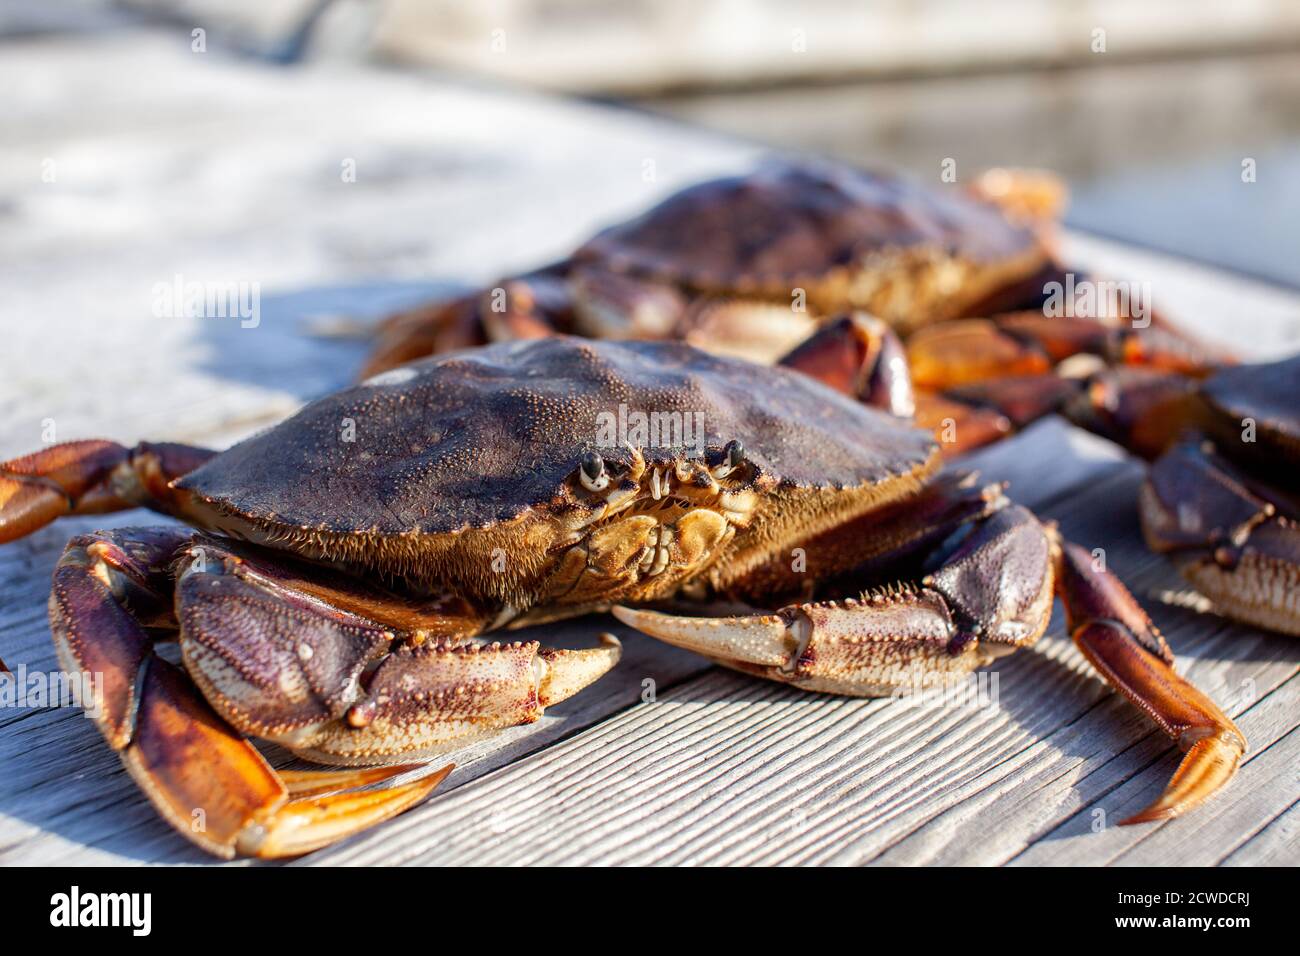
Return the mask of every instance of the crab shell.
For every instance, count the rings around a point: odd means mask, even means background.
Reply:
[[[643,215],[600,232],[577,251],[575,261],[664,282],[696,295],[769,299],[788,305],[795,290],[804,290],[810,307],[825,314],[853,308],[865,309],[904,331],[929,322],[956,317],[1000,289],[1036,274],[1051,258],[1038,230],[1011,220],[1000,207],[959,191],[927,188],[906,179],[807,160],[795,165],[772,163],[751,174],[709,181],[678,192]]]
[[[1253,425],[1258,435],[1256,458],[1276,472],[1279,459],[1293,471],[1300,467],[1300,417],[1295,406],[1300,392],[1300,355],[1272,363],[1230,367],[1220,370],[1200,385],[1198,394],[1208,413],[1207,429],[1225,444],[1244,446],[1242,451],[1251,452],[1250,443],[1241,442],[1243,428]]]
[[[1300,390],[1300,355],[1274,363],[1226,368],[1199,385],[1185,404],[1187,429],[1154,461],[1139,494],[1139,510],[1146,544],[1155,551],[1167,553],[1209,607],[1247,622],[1282,633],[1300,635],[1297,594],[1300,584],[1300,503],[1295,475],[1300,463],[1300,420],[1291,406]]]
[[[452,353],[397,369],[312,403],[281,424],[224,452],[176,483],[194,496],[200,525],[429,591],[450,590],[513,619],[529,608],[568,607],[570,614],[611,603],[657,600],[696,580],[718,586],[805,538],[917,490],[939,462],[931,437],[793,372],[710,355],[680,343],[604,342],[558,337]],[[603,482],[584,483],[579,464],[594,449],[604,462]],[[619,426],[634,432],[638,413],[659,417],[660,434],[617,435]],[[745,447],[743,462],[729,468],[725,448],[736,439]]]

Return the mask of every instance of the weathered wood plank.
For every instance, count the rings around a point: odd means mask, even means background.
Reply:
[[[1296,847],[1300,840],[1300,801],[1297,801],[1223,861],[1224,866],[1295,866],[1297,855]]]

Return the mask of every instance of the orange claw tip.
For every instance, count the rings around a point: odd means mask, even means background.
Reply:
[[[1235,773],[1246,748],[1245,739],[1232,727],[1201,738],[1192,745],[1160,798],[1145,809],[1122,821],[1121,826],[1171,819],[1197,807],[1227,783]]]
[[[278,775],[289,794],[295,797],[303,797],[357,788],[386,781],[402,774],[422,769],[424,764],[413,763],[400,765],[330,771],[279,771]],[[444,770],[450,773],[450,766]]]
[[[453,769],[455,765],[449,765],[411,783],[384,789],[341,793],[323,797],[305,797],[292,800],[270,814],[259,823],[248,827],[240,836],[237,846],[239,854],[269,859],[299,856],[334,843],[391,818],[418,804],[434,790]]]

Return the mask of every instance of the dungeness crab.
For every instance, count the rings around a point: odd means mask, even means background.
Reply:
[[[1210,699],[1174,673],[1172,655],[1155,627],[1118,580],[994,487],[944,471],[932,436],[795,372],[707,354],[683,343],[601,342],[559,336],[455,352],[403,367],[310,404],[280,425],[218,454],[182,446],[75,441],[0,465],[0,540],[13,540],[60,516],[145,505],[193,525],[121,529],[74,537],[54,572],[49,619],[63,667],[104,675],[99,727],[154,805],[178,831],[213,854],[276,856],[304,853],[393,815],[425,796],[451,768],[390,789],[356,790],[406,769],[355,769],[438,754],[494,729],[534,720],[617,663],[618,642],[587,650],[553,650],[532,642],[488,643],[482,634],[609,607],[624,623],[752,674],[813,691],[869,696],[938,683],[1035,642],[1047,627],[1055,593],[1062,596],[1072,637],[1106,681],[1132,700],[1188,753],[1164,794],[1131,822],[1168,818],[1195,806],[1230,779],[1246,746],[1241,733]],[[624,412],[672,422],[699,415],[699,443],[597,440],[611,415]],[[245,736],[274,740],[307,759],[354,770],[275,773]],[[178,640],[181,668],[159,655],[158,641]]]
[[[560,263],[495,283],[464,297],[394,315],[381,325],[365,374],[373,374],[422,356],[481,343],[534,338],[565,332],[603,339],[681,339],[706,350],[771,364],[797,349],[817,349],[843,336],[842,324],[851,312],[868,316],[904,340],[916,394],[891,409],[939,431],[946,455],[995,440],[1058,407],[1078,384],[1054,374],[1064,361],[1080,355],[1109,364],[1146,366],[1200,375],[1213,365],[1202,346],[1153,313],[1131,323],[1132,300],[1092,304],[1091,315],[1049,316],[1042,311],[1049,287],[1064,289],[1096,285],[1057,263],[1053,219],[1065,203],[1065,187],[1049,173],[991,169],[967,186],[929,187],[906,178],[820,161],[770,161],[751,173],[699,183],[677,192],[643,214],[599,232]]]
[[[679,338],[705,349],[770,362],[810,335],[824,321],[852,308],[867,311],[905,333],[929,323],[984,312],[984,306],[1042,285],[1042,274],[1054,268],[1044,223],[1064,198],[1060,183],[1043,175],[1002,173],[1003,206],[991,201],[984,184],[969,193],[929,189],[907,179],[820,162],[773,162],[751,173],[700,183],[674,194],[644,214],[601,231],[562,262],[500,283],[453,302],[394,316],[382,330],[370,372],[450,348],[568,331],[595,338]],[[1037,193],[1042,197],[1032,206],[1016,201]]]

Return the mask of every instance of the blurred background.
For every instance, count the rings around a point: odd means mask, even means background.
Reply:
[[[650,111],[748,140],[931,175],[957,147],[964,170],[1003,163],[1048,166],[1069,178],[1075,198],[1068,222],[1079,228],[1226,266],[1274,282],[1300,287],[1300,6],[1293,0],[1143,0],[987,0],[978,4],[954,0],[474,0],[0,0],[0,34],[7,45],[60,35],[201,26],[211,50],[294,69],[339,59],[384,70],[439,74],[489,86],[552,91]],[[1241,189],[1246,164],[1255,180]]]

